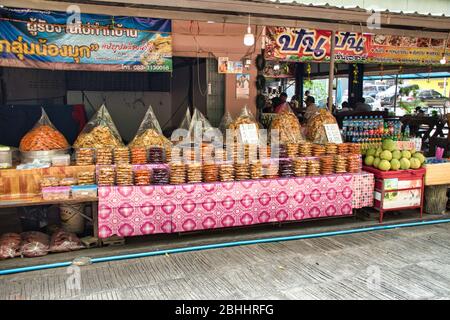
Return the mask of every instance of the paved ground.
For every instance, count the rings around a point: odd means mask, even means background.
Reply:
[[[17,274],[0,277],[0,299],[7,299],[450,299],[450,223],[437,225],[372,232],[333,237],[237,247],[96,264],[81,268],[81,289],[68,289],[66,285],[68,274],[65,268]]]

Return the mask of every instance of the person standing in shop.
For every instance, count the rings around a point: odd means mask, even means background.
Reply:
[[[297,95],[293,95],[290,102],[290,106],[292,110],[295,114],[300,114],[302,110],[301,109],[300,103]]]
[[[372,111],[372,107],[368,104],[365,102],[365,98],[361,97],[358,101],[355,106],[355,111],[358,112],[368,112]]]
[[[318,108],[315,103],[315,98],[311,96],[308,96],[305,101],[306,103],[306,109],[304,117],[307,122],[313,115],[317,113],[319,109]]]
[[[279,113],[283,112],[288,111],[290,107],[289,108],[289,104],[287,101],[287,97],[288,97],[286,93],[284,92],[282,92],[279,97],[280,101],[278,105],[275,108],[275,113]]]

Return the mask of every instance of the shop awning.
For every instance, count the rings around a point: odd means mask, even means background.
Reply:
[[[400,79],[418,79],[439,78],[446,78],[450,77],[450,72],[437,72],[435,73],[422,73],[408,74],[404,74],[398,75],[399,80]],[[364,80],[379,80],[383,79],[384,80],[395,79],[397,75],[387,75],[379,76],[381,75],[373,76],[368,76],[364,77]]]

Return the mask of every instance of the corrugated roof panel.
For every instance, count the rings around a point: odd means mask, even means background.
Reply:
[[[361,10],[372,10],[386,12],[386,11],[395,13],[411,15],[422,15],[445,16],[450,16],[450,0],[383,0],[328,0],[326,1],[320,0],[251,0],[249,1],[262,2],[273,2],[283,4],[293,4],[329,8],[335,8]]]

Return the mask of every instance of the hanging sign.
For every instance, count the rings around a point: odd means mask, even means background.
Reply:
[[[22,9],[0,8],[0,66],[37,68],[67,70],[118,71],[163,72],[172,72],[172,51],[171,20],[161,19],[86,14],[74,15],[63,12],[45,11]]]
[[[438,65],[445,51],[445,39],[437,39],[390,35],[366,34],[354,32],[337,32],[335,36],[335,58],[337,63],[360,63],[430,65]],[[266,27],[265,58],[269,60],[297,61],[302,62],[314,62],[329,61],[331,54],[331,31],[300,28],[274,27]],[[450,45],[447,43],[447,50],[450,50]]]

